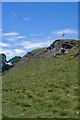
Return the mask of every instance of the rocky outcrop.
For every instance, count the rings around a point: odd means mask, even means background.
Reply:
[[[56,57],[63,55],[68,53],[70,49],[78,46],[78,40],[67,40],[69,39],[65,40],[61,40],[60,39],[56,40],[48,47],[40,53],[36,54],[32,54],[32,52],[28,52],[27,54],[23,56],[24,60],[24,62],[27,62],[34,58],[47,58],[51,56]]]
[[[55,41],[48,47],[47,46],[47,50],[51,50],[55,48],[58,49],[62,48],[61,47],[65,49],[70,49],[77,44],[78,41],[76,40],[61,40],[59,39]]]
[[[2,53],[1,55],[0,53],[0,73],[4,72],[12,67],[14,66],[11,64],[9,64],[11,63],[6,60],[6,55]]]
[[[53,56],[56,56],[57,54],[57,56],[65,54],[69,52],[69,49],[76,47],[77,48],[79,44],[79,41],[77,40],[72,40],[66,39],[68,40],[63,40],[57,39],[59,40],[55,40],[49,47],[47,47],[46,55],[49,51],[49,55],[51,53],[53,53]]]

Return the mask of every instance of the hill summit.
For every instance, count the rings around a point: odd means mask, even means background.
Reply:
[[[57,39],[59,40],[55,40],[49,47],[45,48],[37,49],[30,52],[29,52],[23,56],[22,60],[25,62],[26,62],[34,58],[48,58],[52,56],[53,57],[58,57],[65,54],[70,53],[70,52],[72,48],[72,54],[70,55],[75,54],[72,56],[79,56],[79,54],[78,47],[80,42],[77,40],[71,40],[73,39],[69,40],[70,39],[63,40]],[[73,52],[74,51],[76,52]]]

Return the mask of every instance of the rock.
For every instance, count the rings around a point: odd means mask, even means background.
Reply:
[[[65,53],[65,49],[61,49],[61,54],[64,54]]]
[[[63,48],[67,49],[71,49],[73,46],[73,45],[66,43],[64,43],[60,46]]]
[[[27,58],[23,61],[26,62],[27,62],[31,59],[29,58]]]
[[[45,50],[44,53],[45,51],[45,53],[49,51]]]
[[[51,46],[47,48],[47,50],[51,50]]]

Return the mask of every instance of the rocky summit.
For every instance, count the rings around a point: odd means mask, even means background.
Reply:
[[[71,40],[73,39],[69,40],[70,39],[63,40],[57,39],[59,40],[55,40],[49,47],[45,48],[37,49],[30,52],[29,52],[23,56],[20,62],[27,62],[35,58],[47,58],[54,57],[52,58],[59,57],[60,57],[66,54],[70,54],[70,58],[71,57],[77,56],[75,57],[79,56],[79,47],[80,41],[76,40]]]

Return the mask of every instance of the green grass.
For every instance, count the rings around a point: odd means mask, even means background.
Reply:
[[[0,75],[0,120],[2,117],[2,77]]]
[[[39,54],[46,50],[46,48],[38,48],[40,49],[36,49],[32,51],[32,54]]]
[[[3,75],[2,83],[3,87],[3,93],[2,97],[3,99],[2,103],[3,107],[3,117],[20,118],[66,118],[74,118],[78,117],[78,58],[73,56],[79,51],[74,48],[72,48],[69,53],[64,55],[57,58],[54,58],[49,56],[49,58],[34,58],[28,62],[23,62],[23,61],[18,63],[18,66],[14,67],[14,69],[10,71]],[[46,48],[42,49],[35,50],[31,53],[37,54],[41,53]]]

